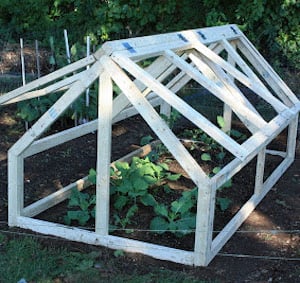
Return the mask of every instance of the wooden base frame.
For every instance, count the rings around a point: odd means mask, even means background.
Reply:
[[[127,252],[136,252],[160,259],[188,265],[196,265],[205,266],[209,263],[245,220],[288,168],[292,163],[294,159],[294,148],[289,147],[288,151],[284,153],[284,159],[267,179],[262,183],[263,178],[264,162],[267,151],[265,146],[257,150],[257,154],[253,158],[257,156],[257,173],[254,193],[230,221],[214,239],[210,241],[210,247],[205,258],[195,252],[187,251],[144,242],[110,235],[99,235],[98,233],[64,225],[35,219],[33,217],[54,206],[68,198],[73,188],[80,190],[87,188],[90,184],[87,177],[79,180],[32,204],[20,210],[19,215],[14,220],[13,226],[17,226],[25,229],[29,229],[39,233],[61,237],[70,240],[83,242],[88,244],[99,245],[115,249],[121,249]],[[292,143],[296,140],[295,131],[298,121],[296,117],[292,120],[286,121],[289,130],[288,143]],[[151,151],[151,146],[147,145],[118,161],[129,161],[132,156],[144,156]],[[252,159],[250,159],[242,163],[237,163],[230,168],[236,173],[249,163]],[[216,175],[212,181],[211,187],[216,187],[215,183],[223,174]],[[201,206],[206,204],[200,198],[198,201]],[[15,188],[16,192],[10,192],[10,195],[15,194],[20,194]],[[269,144],[272,140],[271,138],[265,142]],[[10,217],[14,213],[10,210]],[[212,237],[212,229],[209,236]],[[287,125],[283,124],[280,129]],[[9,208],[15,206],[10,204]],[[233,175],[228,172],[228,176]],[[17,199],[14,199],[15,204]]]
[[[40,118],[8,152],[8,173],[9,225],[32,230],[40,233],[62,237],[71,240],[132,252],[137,252],[163,260],[167,260],[189,265],[206,266],[220,250],[293,162],[295,150],[300,102],[235,25],[186,31],[168,34],[108,42],[95,54],[0,97],[0,106],[66,89],[65,94]],[[109,235],[109,209],[111,133],[112,124],[139,113],[180,164],[198,188],[197,209],[194,250],[186,251],[130,239]],[[24,208],[24,159],[30,156],[94,131],[98,131],[95,232],[88,231],[55,223],[34,219],[33,217],[68,198],[73,187],[82,190],[90,185],[87,176]],[[153,107],[159,107],[162,114],[169,115],[171,107],[175,108],[185,117],[205,132],[232,154],[233,160],[212,177],[208,177]],[[234,176],[254,158],[257,158],[255,185],[252,196],[248,200],[217,236],[213,239],[213,227],[216,190]],[[178,96],[177,92],[191,81],[195,81],[224,103],[225,129],[231,128],[232,111],[251,133],[250,137],[240,145],[229,134],[221,130]],[[62,132],[38,139],[52,123],[96,80],[99,80],[98,119]],[[244,85],[272,107],[276,113],[272,120],[266,121],[252,103],[247,98],[239,87],[240,83]],[[267,149],[268,145],[287,127],[288,131],[286,151],[282,152]],[[279,155],[283,160],[268,178],[264,181],[265,155]],[[123,158],[128,161],[133,155],[143,155],[150,150],[151,144]],[[121,94],[113,99],[113,83],[121,89]],[[152,63],[146,68],[142,68],[138,63],[150,58]],[[222,52],[228,56],[226,61]]]

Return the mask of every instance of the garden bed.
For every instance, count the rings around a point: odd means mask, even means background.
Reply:
[[[50,150],[28,158],[25,164],[25,200],[27,205],[44,197],[88,174],[91,168],[95,168],[96,144],[96,134],[89,134],[79,139],[71,141]],[[185,250],[193,250],[194,240],[194,227],[186,227],[187,231],[181,233],[171,232],[167,230],[160,234],[151,229],[151,221],[158,216],[153,206],[147,206],[137,202],[137,208],[132,217],[128,218],[129,223],[125,224],[117,223],[115,218],[126,219],[126,215],[131,207],[130,202],[117,212],[113,203],[119,200],[115,196],[111,196],[110,220],[112,227],[110,234]],[[217,192],[217,204],[215,209],[214,236],[218,234],[239,210],[244,203],[250,198],[253,192],[256,162],[255,158],[234,177],[228,186]],[[190,192],[196,186],[187,174],[171,155],[156,145],[157,150],[152,150],[152,154],[160,150],[161,154],[153,164],[163,163],[167,165],[169,174],[180,174],[179,178],[175,180],[164,179],[160,186],[153,186],[148,190],[159,204],[164,204],[170,211],[172,202],[177,201],[181,198],[183,192]],[[116,160],[140,147],[141,139],[153,134],[151,130],[140,117],[134,117],[123,121],[113,126],[112,155],[112,160]],[[78,206],[68,206],[69,199],[40,214],[35,218],[56,223],[66,224],[65,219],[69,211],[80,211]],[[206,145],[193,144],[192,140],[182,139],[188,149],[208,175],[219,165],[216,160],[203,160],[203,154],[208,154]],[[267,156],[265,176],[269,176],[283,159],[276,156]],[[75,217],[68,225],[94,231],[95,225],[92,216],[83,226]],[[187,136],[182,133],[192,126],[183,121],[179,121],[178,126],[173,130],[180,136]],[[272,149],[282,149],[285,141],[285,132],[272,143]],[[95,185],[88,187],[82,194],[88,194],[90,199],[95,193]],[[240,133],[247,132],[236,123],[235,130]],[[230,155],[227,151],[227,157],[219,162],[226,164],[230,161]],[[213,150],[209,147],[211,153],[217,156],[219,148]],[[191,212],[195,212],[196,202],[192,205]],[[94,206],[92,205],[86,210],[90,213]],[[47,171],[47,168],[57,168],[52,171]],[[145,160],[144,156],[139,160]],[[48,172],[42,175],[41,172]]]

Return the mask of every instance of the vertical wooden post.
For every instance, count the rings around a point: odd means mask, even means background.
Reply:
[[[263,182],[264,176],[265,161],[266,153],[266,147],[264,147],[258,154],[257,159],[256,172],[255,183],[254,194],[255,194],[259,195],[260,193],[263,189],[263,185],[264,181]]]
[[[167,102],[163,101],[162,102],[160,105],[160,114],[162,114],[169,118],[170,118],[171,112],[171,107]]]
[[[9,226],[17,226],[17,217],[21,215],[21,212],[24,206],[24,163],[23,158],[14,154],[9,151],[8,154],[8,222]]]
[[[109,191],[110,187],[110,174],[111,152],[111,137],[112,115],[113,88],[111,79],[107,72],[103,72],[100,76],[99,81],[99,90],[98,113],[98,124],[97,159],[97,170],[96,193],[96,233],[103,235],[108,235],[109,231],[109,209],[110,195]]]
[[[198,187],[197,211],[196,222],[195,240],[194,253],[194,266],[205,266],[209,263],[210,259],[212,239],[213,225],[214,214],[215,206],[215,196],[216,192],[215,185],[210,183],[205,186]]]
[[[226,104],[224,104],[223,115],[223,119],[224,117],[225,125],[223,129],[225,133],[231,130],[232,116],[232,109]],[[227,60],[230,65],[235,66],[235,62],[231,55],[229,53],[228,55],[228,59]],[[229,75],[229,77],[233,82],[234,80],[233,76]],[[236,44],[233,45],[234,49],[236,49]]]
[[[289,126],[288,129],[287,148],[287,157],[293,159],[294,161],[295,155],[296,144],[297,138],[297,133],[298,125],[299,113],[292,121]]]

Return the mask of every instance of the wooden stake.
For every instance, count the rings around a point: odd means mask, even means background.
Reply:
[[[35,44],[36,58],[37,74],[37,78],[40,78],[41,74],[40,65],[40,60],[39,56],[40,58],[39,49],[38,40],[35,40]]]
[[[97,171],[96,194],[96,233],[102,235],[108,235],[109,231],[109,215],[110,193],[110,175],[111,153],[111,142],[112,112],[113,90],[111,78],[107,72],[103,72],[100,76],[99,83],[98,120],[98,129],[97,152]]]
[[[90,38],[91,37],[87,36],[87,49],[86,56],[89,57],[90,55]],[[86,107],[89,107],[90,101],[89,90],[91,89],[87,88],[86,93]],[[88,70],[90,66],[89,65],[86,67],[87,69]]]
[[[26,75],[25,66],[24,51],[23,40],[24,39],[20,38],[20,42],[21,64],[22,81],[24,87],[26,84]],[[25,121],[25,130],[27,131],[29,127],[29,125],[27,121]]]
[[[64,37],[65,41],[66,55],[68,64],[72,63],[71,62],[71,58],[69,46],[68,37],[67,31],[68,30],[64,29]]]

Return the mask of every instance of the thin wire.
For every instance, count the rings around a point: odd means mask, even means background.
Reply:
[[[273,260],[290,261],[300,261],[300,258],[290,258],[284,257],[268,256],[250,255],[246,254],[242,254],[226,253],[218,253],[217,256],[227,257],[244,258],[258,259],[267,260]]]

